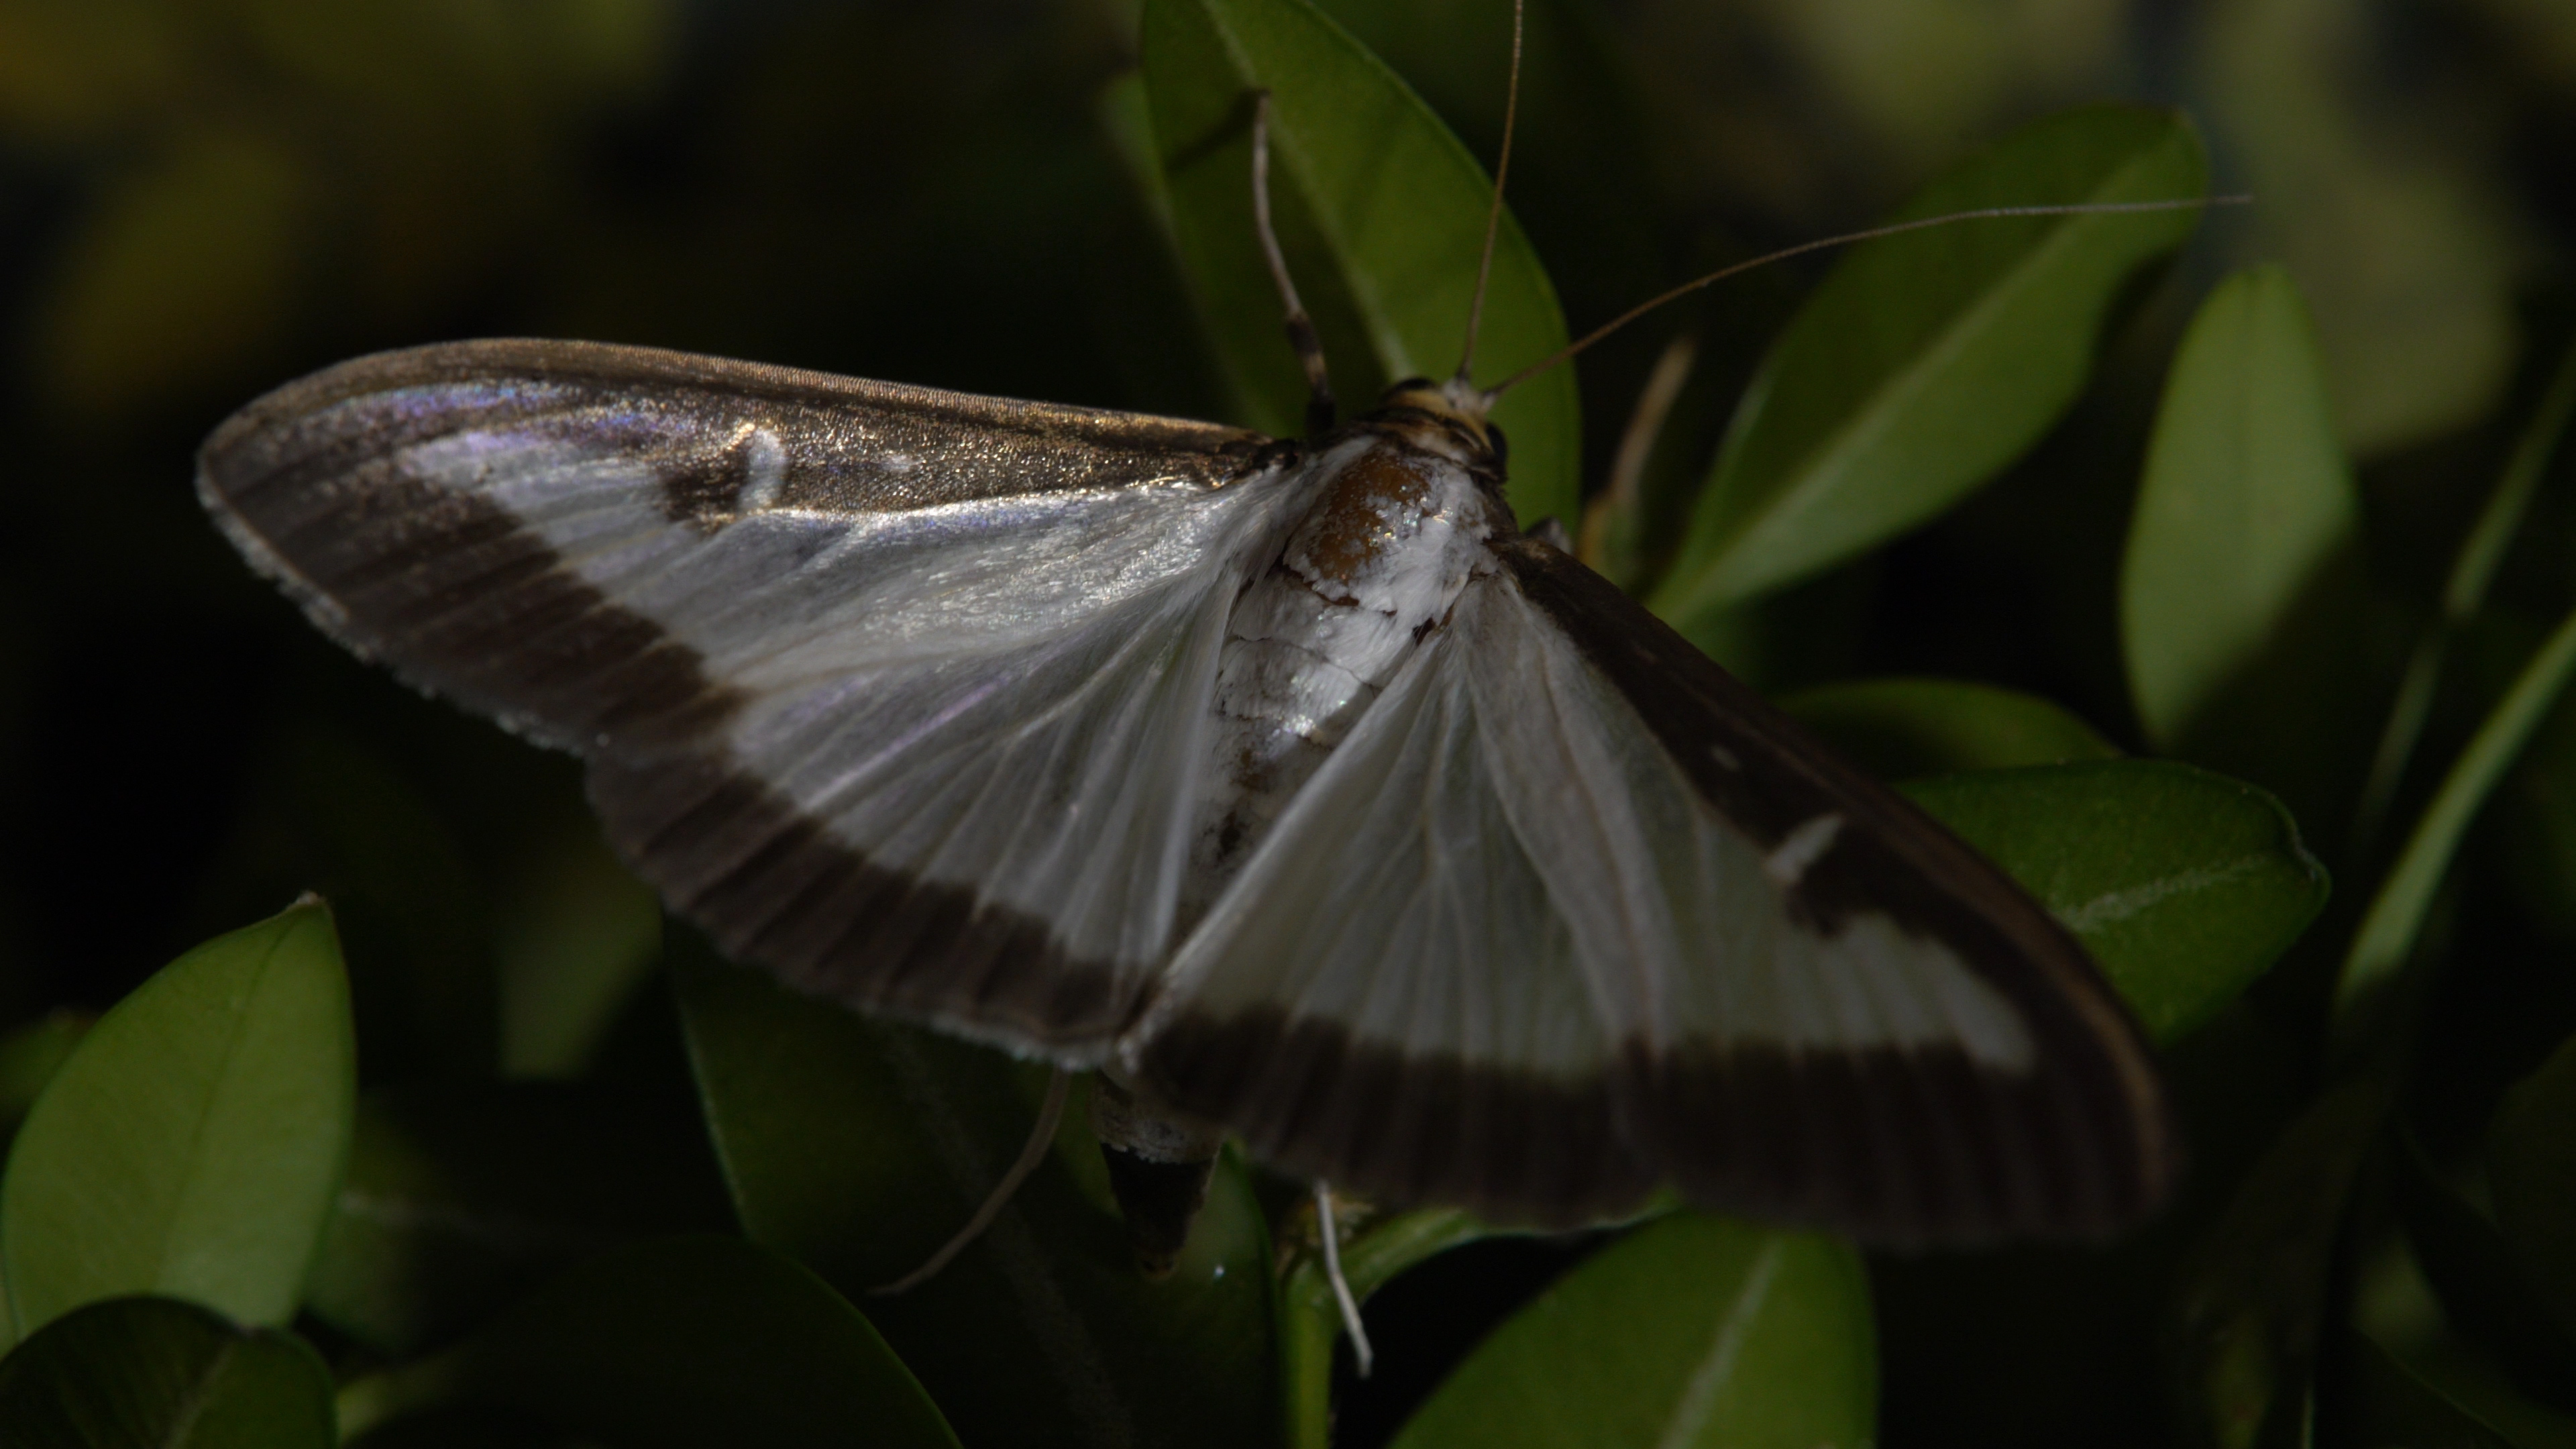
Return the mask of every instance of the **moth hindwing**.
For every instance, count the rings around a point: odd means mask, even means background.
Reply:
[[[1612,587],[1511,524],[1498,439],[1454,389],[1406,386],[1351,426],[1299,445],[1208,424],[990,399],[593,343],[482,342],[366,357],[285,387],[223,424],[202,452],[199,491],[234,541],[329,633],[416,683],[587,760],[591,795],[628,862],[731,953],[809,992],[1074,1066],[1108,1066],[1160,1107],[1227,1125],[1280,1165],[1392,1197],[1458,1202],[1497,1220],[1565,1224],[1630,1209],[1667,1180],[1692,1200],[1906,1243],[2099,1232],[2136,1218],[2165,1193],[2176,1158],[2165,1106],[2137,1030],[2069,934],[2007,879],[1900,798],[1851,770]]]

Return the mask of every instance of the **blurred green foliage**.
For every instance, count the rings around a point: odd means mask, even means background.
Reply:
[[[1219,1436],[1273,1418],[1298,1442],[1549,1442],[1557,1407],[1812,1437],[1872,1422],[1880,1444],[2576,1444],[2576,1178],[2576,708],[2558,697],[2576,578],[2576,493],[2564,433],[2575,321],[2576,9],[2556,0],[1537,0],[1512,182],[1527,336],[1562,335],[1724,261],[1880,219],[2039,137],[2125,115],[2254,205],[2172,223],[2026,327],[1945,372],[1921,341],[2050,228],[1775,267],[1680,304],[1584,357],[1543,423],[1613,568],[1741,669],[1891,777],[1966,771],[1915,788],[2062,910],[2110,899],[2094,943],[2163,1038],[2197,1168],[2171,1214],[2119,1245],[1869,1261],[1808,1239],[1695,1217],[1538,1243],[1438,1211],[1359,1219],[1345,1252],[1384,1355],[1371,1381],[1334,1367],[1311,1213],[1294,1187],[1230,1162],[1190,1280],[1129,1283],[1077,1113],[1013,1222],[914,1300],[864,1297],[954,1222],[1023,1129],[1037,1086],[996,1058],[780,999],[672,932],[679,995],[654,976],[661,926],[588,825],[575,773],[342,657],[237,564],[189,497],[190,451],[232,407],[306,369],[380,347],[496,333],[631,340],[969,390],[1279,425],[1277,324],[1190,232],[1242,203],[1239,132],[1181,156],[1154,127],[1184,101],[1223,119],[1234,77],[1136,72],[1160,31],[1119,0],[941,6],[665,0],[0,0],[0,829],[0,1114],[29,1122],[0,1197],[0,1271],[32,1337],[0,1366],[0,1439],[102,1443],[94,1408],[160,1443],[318,1442],[325,1366],[347,1431],[378,1444],[706,1441],[713,1432],[1007,1442],[1050,1424],[1089,1442]],[[1509,6],[1497,0],[1326,1],[1354,39],[1235,58],[1281,94],[1389,102],[1379,57],[1488,165],[1500,136]],[[1375,240],[1336,222],[1335,118],[1287,113],[1290,240],[1353,401],[1420,348],[1445,370],[1438,319],[1373,315],[1370,290],[1459,206]],[[334,903],[331,962],[227,1015],[161,1008],[251,935],[312,935],[310,907],[184,953],[313,889]],[[1911,369],[1963,387],[1931,427],[1872,388]],[[239,1139],[156,1149],[138,1123],[202,1109]],[[2329,1007],[2348,956],[2381,994],[2336,1048]],[[1896,440],[1855,474],[1813,466],[1857,421]],[[1820,510],[1774,553],[1739,542],[1809,495]],[[287,1046],[229,1066],[223,1034],[266,1030]],[[1165,23],[1274,9],[1156,3]],[[1473,181],[1412,110],[1412,143]],[[329,1085],[355,1035],[360,1096]],[[1669,407],[1636,410],[1658,356]]]

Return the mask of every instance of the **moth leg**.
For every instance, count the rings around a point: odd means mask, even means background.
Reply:
[[[1148,1277],[1169,1274],[1205,1198],[1223,1136],[1222,1130],[1164,1114],[1148,1104],[1107,1069],[1097,1076],[1092,1103],[1093,1124],[1139,1265]]]
[[[1338,1232],[1329,1184],[1318,1178],[1312,1185],[1325,1272],[1353,1347],[1357,1377],[1368,1378],[1373,1364],[1373,1350],[1365,1330],[1354,1295],[1342,1270],[1338,1245]]]
[[[934,1277],[992,1224],[1008,1201],[1042,1161],[1053,1142],[1072,1080],[1070,1072],[1058,1067],[1051,1075],[1048,1091],[1030,1135],[1017,1158],[964,1227],[917,1269],[894,1281],[868,1290],[872,1296],[888,1296],[902,1293]]]
[[[1284,304],[1286,334],[1302,365],[1310,391],[1306,421],[1310,441],[1331,431],[1336,421],[1336,405],[1320,340],[1296,290],[1273,226],[1268,188],[1270,93],[1265,89],[1256,94],[1252,134],[1252,177],[1256,229],[1269,268]]]

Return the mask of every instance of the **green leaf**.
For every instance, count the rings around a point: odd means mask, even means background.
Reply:
[[[661,948],[661,906],[653,893],[620,865],[591,822],[584,820],[577,828],[548,837],[514,876],[518,895],[499,912],[497,949],[500,1058],[504,1075],[531,1077],[572,1077],[585,1070],[619,1013],[649,976]]]
[[[80,1012],[55,1011],[0,1038],[0,1127],[13,1131],[92,1026],[94,1019]]]
[[[2150,448],[2120,579],[2123,645],[2133,696],[2149,740],[2170,749],[2261,657],[2287,618],[2355,533],[2358,497],[2335,433],[2312,321],[2285,269],[2263,265],[2237,273],[2214,290],[2192,321],[2169,373]]]
[[[639,1238],[732,1227],[732,1213],[697,1121],[604,1089],[554,1083],[461,1083],[426,1086],[361,1100],[347,1176],[309,1279],[307,1306],[321,1320],[382,1353],[404,1355],[453,1336],[573,1259]]]
[[[2490,1124],[2486,1152],[2497,1226],[2524,1270],[2531,1291],[2548,1306],[2569,1341],[2576,1341],[2576,1037],[2571,1037],[2537,1071],[2506,1093]]]
[[[0,1270],[19,1337],[82,1304],[113,1296],[146,1292],[188,1298],[247,1323],[281,1325],[291,1317],[343,1172],[354,1106],[354,1048],[345,977],[329,911],[309,899],[271,919],[209,941],[163,969],[102,1017],[37,1102],[13,1146],[0,1196]]]
[[[1871,773],[1883,779],[1907,779],[1944,773],[2118,758],[2120,752],[2075,714],[2044,698],[1983,684],[1936,678],[1889,678],[1852,681],[1808,689],[1780,699],[1779,706]]]
[[[1255,91],[1272,93],[1272,197],[1290,272],[1324,339],[1344,408],[1365,407],[1388,383],[1416,375],[1441,380],[1456,370],[1493,186],[1472,155],[1391,69],[1304,0],[1149,0],[1141,17],[1144,79],[1184,265],[1247,424],[1281,435],[1302,433],[1306,386],[1282,331],[1282,305],[1255,238],[1248,139]],[[1580,412],[1571,368],[1560,367],[1513,390],[1493,412],[1511,442],[1509,499],[1525,524],[1548,516],[1579,523]],[[1496,247],[1474,375],[1487,385],[1560,349],[1568,340],[1554,291],[1527,240],[1507,214]]]
[[[2423,1280],[2432,1289],[2452,1330],[2477,1342],[2515,1381],[2562,1401],[2576,1391],[2576,1338],[2557,1322],[2516,1259],[2515,1251],[2496,1225],[2433,1173],[2412,1133],[2400,1128],[2389,1176],[2391,1196]],[[2543,1210],[2563,1214],[2567,1200],[2563,1198]],[[2544,1233],[2556,1227],[2544,1220]]]
[[[2348,1399],[2342,1418],[2365,1443],[2414,1446],[2424,1449],[2516,1449],[2514,1442],[2419,1376],[2371,1339],[2356,1333],[2348,1337],[2344,1389]]]
[[[792,995],[750,971],[683,954],[674,963],[688,1039],[712,1133],[744,1230],[754,1240],[794,1256],[855,1299],[973,1443],[1257,1443],[1274,1433],[1269,1252],[1266,1230],[1239,1164],[1222,1162],[1188,1245],[1168,1278],[1149,1280],[1138,1270],[1087,1119],[1087,1093],[1076,1091],[1054,1151],[985,1234],[931,1281],[896,1297],[861,1296],[915,1269],[963,1225],[1020,1150],[1035,1118],[1045,1074],[982,1048]]]
[[[2192,1440],[2231,1449],[2291,1441],[2269,1438],[2285,1421],[2293,1424],[2309,1400],[2320,1318],[2352,1183],[2382,1129],[2390,1101],[2384,1084],[2356,1077],[2323,1094],[2289,1124],[2234,1190],[2224,1211],[2192,1251],[2176,1299],[2173,1351]]]
[[[343,1423],[352,1438],[422,1411],[470,1405],[532,1417],[585,1438],[631,1449],[693,1449],[716,1444],[953,1449],[958,1441],[918,1382],[865,1318],[809,1272],[784,1258],[734,1238],[667,1239],[614,1251],[563,1274],[448,1354],[349,1387],[341,1401]]]
[[[2571,613],[2533,656],[2452,765],[2368,907],[2344,961],[2336,990],[2334,1031],[2338,1048],[2348,1053],[2362,1049],[2387,1015],[2380,1009],[2409,954],[2463,836],[2485,802],[2550,711],[2576,668],[2576,613]]]
[[[1848,558],[1940,513],[2019,456],[2065,411],[2082,389],[2112,304],[2144,264],[2176,248],[2197,222],[2193,210],[1971,221],[1859,244],[1845,257],[1777,341],[1740,402],[1675,565],[1648,602],[1687,633],[1727,608]],[[2171,113],[2100,106],[2061,114],[2028,125],[1934,181],[1890,221],[1991,206],[2181,199],[2203,194],[2207,164],[2190,126]]]
[[[1684,1446],[1794,1449],[1871,1443],[1876,1419],[1876,1366],[1867,1277],[1856,1252],[1837,1239],[1686,1212],[1660,1220],[1588,1260],[1496,1331],[1437,1390],[1395,1440],[1400,1449],[1519,1449],[1680,1449]]]
[[[1955,775],[1909,784],[1906,793],[2006,871],[2077,933],[2156,1041],[2170,1043],[2213,1015],[2260,975],[2296,939],[2327,899],[2327,874],[2302,846],[2295,824],[2276,800],[2256,787],[2171,761],[2120,760]]]
[[[1345,1326],[1321,1256],[1317,1217],[1310,1208],[1294,1215],[1307,1240],[1295,1244],[1298,1256],[1283,1278],[1278,1297],[1280,1376],[1288,1420],[1287,1443],[1299,1449],[1328,1449],[1332,1441],[1331,1385],[1333,1349]],[[1365,1226],[1340,1247],[1345,1282],[1360,1304],[1397,1275],[1436,1254],[1499,1232],[1461,1210],[1433,1208],[1403,1212]]]
[[[315,1352],[292,1335],[265,1329],[244,1329],[195,1304],[165,1298],[127,1297],[90,1304],[52,1321],[0,1362],[0,1442],[20,1449],[327,1449],[336,1442],[331,1376]]]

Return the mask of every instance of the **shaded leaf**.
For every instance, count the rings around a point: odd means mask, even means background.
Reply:
[[[1278,1292],[1280,1382],[1288,1420],[1286,1442],[1298,1449],[1329,1449],[1332,1439],[1331,1381],[1334,1348],[1345,1326],[1321,1256],[1318,1220],[1310,1202],[1293,1216],[1290,1234],[1297,1256],[1283,1276]],[[1437,1254],[1498,1232],[1461,1210],[1433,1208],[1402,1212],[1364,1226],[1339,1247],[1345,1282],[1360,1304],[1400,1273]]]
[[[2401,1129],[2391,1177],[2391,1195],[2420,1271],[2438,1299],[2448,1325],[2480,1346],[2520,1384],[2546,1397],[2563,1400],[2576,1392],[2576,1339],[2558,1324],[2526,1279],[2499,1228],[2434,1174],[2412,1134]],[[2554,1205],[2563,1217],[2567,1199]]]
[[[2388,1105],[2387,1087],[2363,1077],[2350,1080],[2322,1095],[2287,1126],[2231,1196],[2226,1209],[2193,1250],[2175,1301],[2178,1389],[2194,1438],[2229,1449],[2247,1449],[2302,1413],[2311,1391],[2323,1304],[2336,1242],[2353,1181],[2382,1128]]]
[[[2135,705],[2149,739],[2165,749],[2177,744],[2229,686],[2255,666],[2301,598],[2355,534],[2358,497],[2336,437],[2311,321],[2286,270],[2268,265],[2238,273],[2215,289],[2194,318],[2168,375],[2127,545],[2120,583],[2123,645]]]
[[[2409,1449],[2514,1449],[2513,1442],[2418,1376],[2368,1337],[2356,1334],[2348,1338],[2344,1381],[2349,1402],[2343,1407],[2347,1423],[2370,1444],[2404,1445]]]
[[[181,70],[186,44],[181,17],[169,7],[144,0],[15,0],[0,9],[0,123],[20,137],[62,141],[88,140],[149,115]]]
[[[606,1090],[551,1083],[483,1083],[433,1086],[371,1096],[360,1103],[349,1168],[309,1280],[307,1308],[331,1326],[380,1351],[403,1355],[452,1336],[569,1262],[637,1238],[731,1227],[731,1212],[698,1124]]]
[[[2170,761],[2118,760],[1955,775],[1910,783],[1906,793],[2004,869],[2076,932],[2156,1041],[2171,1042],[2217,1012],[2271,965],[2321,909],[2329,890],[2325,871],[2304,849],[2294,822],[2274,798],[2250,785]]]
[[[1368,407],[1387,383],[1413,376],[1444,379],[1457,368],[1493,184],[1466,149],[1390,69],[1305,0],[1148,0],[1142,16],[1141,61],[1181,255],[1220,360],[1241,401],[1241,422],[1280,435],[1302,434],[1306,387],[1283,333],[1281,302],[1255,239],[1248,140],[1254,92],[1272,93],[1272,194],[1289,269],[1322,334],[1345,411]],[[1514,390],[1493,412],[1511,442],[1509,499],[1525,524],[1549,516],[1578,523],[1579,412],[1572,370],[1561,367]],[[1497,244],[1474,373],[1486,385],[1563,347],[1567,337],[1554,292],[1526,239],[1507,215]]]
[[[1658,1221],[1584,1263],[1496,1331],[1449,1378],[1396,1438],[1401,1449],[1465,1446],[1674,1449],[1684,1446],[1797,1449],[1868,1444],[1876,1431],[1876,1367],[1866,1275],[1851,1247],[1827,1236],[1777,1230],[1686,1212]]]
[[[620,865],[590,821],[548,837],[513,874],[517,897],[496,911],[500,1065],[505,1076],[568,1077],[583,1073],[621,1011],[650,974],[661,947],[661,907],[653,893]]]
[[[2336,988],[2334,1030],[2337,1046],[2348,1053],[2361,1051],[2392,1014],[2384,1009],[2467,828],[2551,710],[2576,668],[2576,613],[2571,613],[2531,658],[2455,760],[2372,899],[2343,962]]]
[[[2022,453],[2074,401],[2090,371],[2098,336],[2118,295],[2144,264],[2176,247],[2197,222],[2193,211],[1966,222],[1861,244],[1842,260],[1777,341],[1740,403],[1674,566],[1648,603],[1688,633],[1728,607],[1818,571],[1937,515]],[[2027,125],[1934,181],[1890,220],[1975,208],[2046,203],[2146,201],[2198,197],[2206,187],[2206,161],[2188,124],[2170,113],[2104,106],[2068,112]]]
[[[12,1131],[95,1022],[87,1014],[65,1010],[53,1012],[0,1038],[0,1123]]]
[[[337,1442],[331,1375],[314,1351],[289,1333],[238,1327],[202,1306],[166,1298],[128,1297],[93,1303],[54,1320],[0,1361],[0,1442],[19,1449],[328,1449]]]
[[[310,180],[301,159],[269,137],[238,129],[199,126],[175,138],[168,153],[111,186],[69,241],[55,274],[36,293],[45,301],[35,332],[35,375],[56,403],[91,412],[103,412],[224,382],[273,359],[294,316],[295,273],[309,232]]]
[[[974,1443],[1253,1443],[1272,1433],[1270,1262],[1266,1230],[1239,1165],[1222,1162],[1188,1243],[1169,1277],[1150,1281],[1139,1272],[1087,1121],[1087,1093],[1076,1091],[1054,1151],[984,1235],[933,1280],[894,1298],[860,1296],[915,1269],[966,1221],[1019,1151],[1035,1119],[1045,1075],[980,1047],[795,996],[751,972],[690,954],[674,961],[688,1040],[712,1132],[744,1231],[754,1240],[794,1256],[855,1299]]]
[[[211,940],[164,968],[101,1018],[39,1099],[12,1147],[0,1198],[0,1270],[20,1337],[83,1303],[142,1291],[184,1297],[253,1324],[284,1324],[292,1314],[345,1164],[354,1105],[354,1050],[345,976],[327,907],[310,899],[267,921]]]
[[[2488,1180],[2494,1197],[2496,1224],[2526,1274],[2529,1288],[2555,1316],[2565,1343],[2576,1342],[2576,1038],[2570,1038],[2539,1069],[2507,1093],[2491,1121],[2487,1143]],[[2576,1397],[2576,1355],[2567,1359],[2569,1396]]]
[[[354,1386],[342,1397],[343,1417],[353,1434],[398,1426],[404,1416],[445,1406],[475,1406],[526,1416],[587,1439],[631,1449],[693,1449],[714,1444],[952,1449],[958,1442],[923,1389],[865,1318],[809,1272],[782,1257],[734,1238],[668,1239],[618,1250],[563,1274],[448,1354]]]
[[[1873,775],[1892,781],[1955,772],[2118,758],[2120,752],[2074,713],[2039,696],[1967,681],[1930,678],[1886,678],[1850,681],[1803,690],[1778,700],[1779,706]]]

